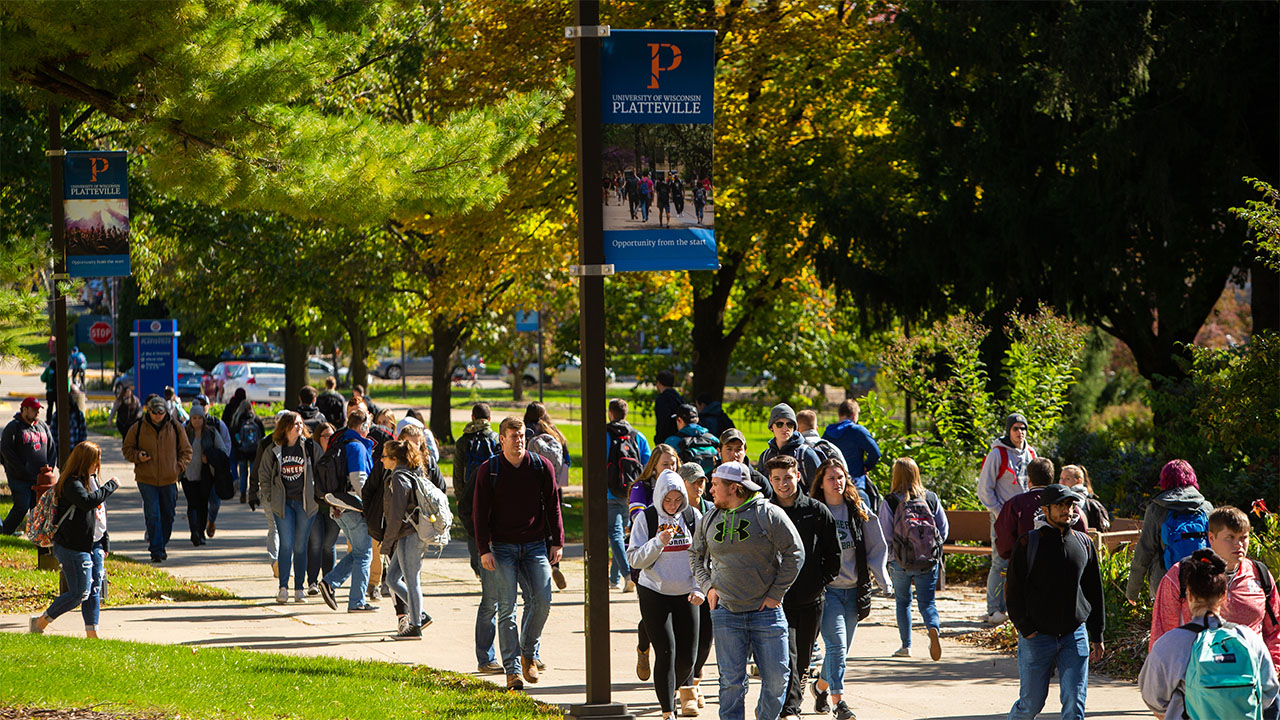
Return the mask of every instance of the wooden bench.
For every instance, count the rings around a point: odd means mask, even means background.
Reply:
[[[1113,518],[1109,531],[1105,533],[1092,533],[1095,537],[1095,543],[1101,546],[1105,546],[1107,550],[1113,552],[1127,544],[1136,544],[1141,533],[1142,520],[1134,518]]]
[[[949,534],[943,545],[943,554],[961,554],[990,555],[992,551],[990,533],[990,514],[986,511],[948,510],[947,515]],[[960,545],[961,542],[977,542],[983,545]]]

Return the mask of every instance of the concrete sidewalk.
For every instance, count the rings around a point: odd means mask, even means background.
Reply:
[[[277,583],[267,562],[263,511],[251,512],[236,499],[222,506],[216,537],[200,548],[191,547],[186,526],[184,500],[180,501],[165,571],[228,589],[241,600],[105,608],[99,629],[103,637],[202,647],[228,647],[417,664],[468,673],[476,671],[473,635],[479,584],[469,567],[463,542],[452,543],[441,558],[423,562],[424,609],[435,619],[420,642],[392,642],[395,620],[391,600],[383,600],[377,613],[352,615],[330,611],[316,595],[303,604],[276,604]],[[936,663],[927,660],[927,637],[916,631],[917,658],[890,658],[899,643],[891,599],[875,598],[871,617],[860,624],[848,661],[846,699],[860,720],[966,720],[1004,716],[1017,695],[1016,660],[952,642],[945,637],[976,628],[983,597],[970,589],[952,588],[939,595],[939,609],[943,619],[944,659]],[[565,705],[585,700],[582,546],[568,547],[563,569],[571,585],[555,595],[540,654],[548,668],[537,685],[526,685],[526,693],[544,702]],[[613,695],[639,717],[659,716],[653,684],[636,678],[635,628],[639,617],[636,595],[610,592]],[[104,475],[119,477],[123,485],[107,504],[113,552],[146,561],[141,505],[130,467],[121,460],[118,438],[93,437],[104,449]],[[1094,677],[1089,694],[1089,718],[1148,717],[1134,684]],[[703,682],[708,701],[701,717],[716,717],[716,676],[714,651]],[[50,626],[49,634],[82,635],[79,613],[70,613]],[[0,631],[25,632],[27,616],[0,616]],[[1043,717],[1057,717],[1057,689],[1052,689]],[[752,681],[748,707],[753,707],[759,684]],[[340,608],[344,608],[345,592],[339,591]]]

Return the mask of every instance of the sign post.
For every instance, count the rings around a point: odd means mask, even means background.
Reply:
[[[134,349],[135,390],[139,399],[144,401],[151,394],[163,395],[165,387],[176,387],[177,337],[181,334],[177,329],[175,320],[135,320],[133,333]]]
[[[104,346],[112,342],[114,335],[112,325],[106,322],[99,321],[94,323],[89,330],[90,338],[97,347],[99,351],[100,373],[100,382],[105,382],[105,371]]]

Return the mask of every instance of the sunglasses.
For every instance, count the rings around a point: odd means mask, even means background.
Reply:
[[[780,420],[774,423],[773,427],[777,428],[781,428],[786,427],[794,428],[797,426],[795,424],[789,421],[784,420]]]

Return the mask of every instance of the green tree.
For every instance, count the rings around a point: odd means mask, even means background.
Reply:
[[[0,93],[0,206],[5,209],[0,215],[0,282],[0,357],[15,358],[27,364],[36,360],[22,347],[24,337],[49,333],[44,314],[48,298],[46,273],[49,267],[47,249],[49,208],[48,204],[49,162],[43,155],[45,140],[40,115],[23,108],[9,93]]]

